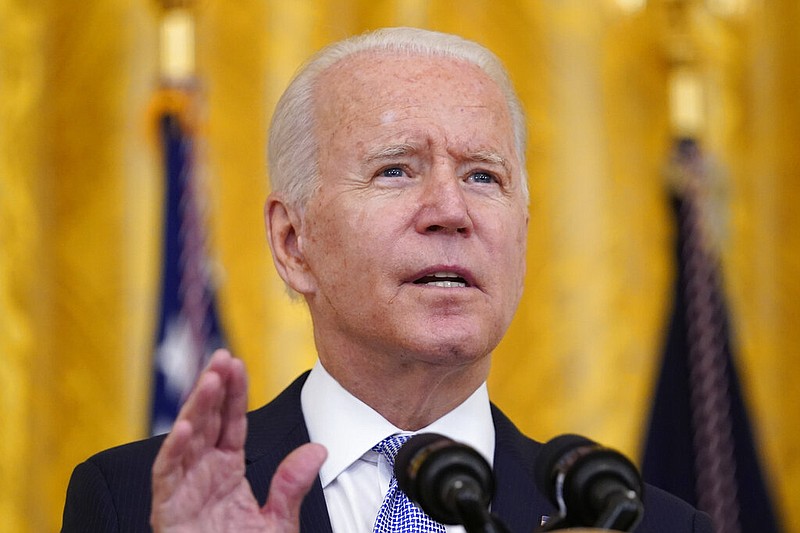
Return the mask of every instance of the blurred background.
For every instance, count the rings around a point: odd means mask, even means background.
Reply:
[[[562,432],[581,433],[622,450],[642,465],[649,433],[665,420],[659,413],[650,423],[673,316],[682,312],[675,296],[678,233],[672,198],[681,188],[681,174],[700,174],[708,262],[719,265],[728,343],[724,392],[734,394],[729,410],[738,425],[746,412],[753,457],[783,531],[800,532],[800,3],[795,0],[0,0],[0,532],[57,531],[71,468],[94,452],[149,435],[153,417],[157,343],[163,337],[165,230],[169,219],[167,177],[159,125],[177,117],[178,129],[160,128],[190,154],[178,163],[178,174],[191,175],[196,219],[206,260],[202,276],[211,286],[209,308],[226,342],[245,361],[251,375],[250,401],[255,408],[273,397],[315,358],[305,305],[291,302],[273,269],[263,231],[262,206],[268,192],[264,155],[268,120],[277,98],[303,60],[329,42],[384,25],[412,25],[460,34],[490,47],[507,65],[528,113],[531,196],[526,293],[508,335],[497,350],[489,385],[493,399],[530,436],[544,441]],[[676,163],[675,138],[692,139],[696,164]],[[665,381],[662,409],[687,403],[682,389]],[[668,434],[697,435],[691,423],[668,418]],[[169,47],[184,47],[189,52],[169,65]],[[761,511],[741,505],[739,517],[761,519]],[[756,489],[740,486],[740,497]]]

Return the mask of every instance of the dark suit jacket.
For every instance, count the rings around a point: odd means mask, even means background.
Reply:
[[[76,467],[69,484],[63,518],[62,532],[148,532],[151,501],[151,467],[164,436],[125,445],[99,453]],[[497,490],[492,503],[492,510],[509,528],[512,533],[531,533],[539,524],[542,516],[555,514],[553,508],[534,485],[533,465],[541,445],[523,435],[496,407],[492,406],[496,435],[494,466]],[[247,478],[258,501],[263,505],[266,499],[271,478],[281,460],[291,451],[310,440],[301,410],[300,392],[308,373],[295,381],[273,401],[248,415],[248,435],[245,449]],[[645,488],[645,517],[637,532],[644,533],[711,533],[711,526],[708,517],[676,498],[654,487]],[[329,533],[331,529],[321,484],[317,481],[304,501],[301,510],[301,531],[305,533]]]

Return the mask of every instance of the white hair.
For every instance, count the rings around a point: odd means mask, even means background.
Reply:
[[[299,71],[277,103],[270,127],[268,146],[269,173],[272,190],[281,192],[288,203],[302,208],[319,185],[318,152],[318,140],[315,134],[314,89],[319,75],[338,62],[358,53],[370,51],[387,51],[410,55],[438,56],[464,60],[477,66],[499,86],[505,98],[511,118],[524,195],[528,199],[527,175],[525,165],[525,151],[527,139],[526,122],[523,109],[507,73],[501,62],[491,51],[476,43],[454,35],[416,28],[399,27],[381,29],[331,44],[311,57]]]

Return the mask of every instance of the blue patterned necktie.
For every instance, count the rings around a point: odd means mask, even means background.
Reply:
[[[380,509],[374,526],[373,533],[445,533],[444,526],[436,522],[410,500],[403,491],[398,488],[396,477],[392,474],[388,490]],[[385,457],[393,469],[395,456],[401,447],[412,435],[393,435],[376,444],[372,449]]]

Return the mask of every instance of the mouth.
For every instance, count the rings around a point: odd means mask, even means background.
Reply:
[[[449,271],[439,271],[426,274],[414,280],[413,284],[418,285],[422,285],[434,287],[449,288],[465,288],[473,286],[467,278],[458,273]]]

